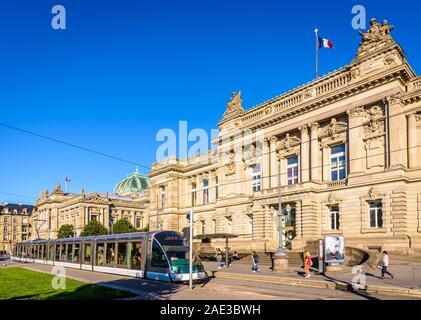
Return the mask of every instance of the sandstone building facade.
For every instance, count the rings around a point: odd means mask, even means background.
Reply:
[[[77,236],[79,236],[86,224],[93,220],[99,221],[107,228],[111,228],[113,224],[120,219],[127,219],[136,229],[142,229],[148,226],[149,214],[149,197],[148,193],[149,179],[136,171],[117,184],[112,194],[86,193],[82,188],[79,194],[63,192],[59,183],[52,192],[44,191],[36,201],[31,219],[32,228],[31,239],[52,239],[57,238],[58,232],[61,226],[67,224],[73,225]]]
[[[30,217],[33,209],[33,205],[15,204],[4,203],[0,205],[0,251],[5,251],[8,253],[11,251],[14,244],[24,241],[29,240],[30,236]]]
[[[285,216],[286,245],[294,250],[302,250],[307,242],[319,239],[328,234],[339,234],[345,236],[347,246],[365,248],[379,248],[403,251],[421,249],[421,77],[417,76],[406,58],[404,51],[391,36],[392,27],[385,22],[379,23],[373,18],[370,28],[364,33],[355,59],[348,65],[325,76],[247,110],[243,110],[241,96],[235,92],[219,125],[219,137],[214,141],[215,149],[194,158],[183,159],[171,158],[154,164],[150,174],[151,188],[150,227],[182,231],[187,225],[186,213],[192,206],[196,216],[195,235],[231,234],[236,237],[230,240],[232,250],[274,252],[278,247],[277,214],[280,202]],[[222,247],[225,240],[212,238],[212,245]]]

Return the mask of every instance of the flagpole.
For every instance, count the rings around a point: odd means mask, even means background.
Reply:
[[[319,76],[318,65],[318,54],[319,48],[318,31],[320,31],[316,28],[314,32],[315,32],[316,48],[316,80],[317,80]]]
[[[67,192],[68,188],[68,186],[67,177],[65,180],[65,191],[67,194],[68,190]]]

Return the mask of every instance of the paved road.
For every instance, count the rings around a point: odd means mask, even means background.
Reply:
[[[335,300],[339,299],[343,300],[396,299],[396,297],[376,295],[368,296],[343,291],[300,287],[294,287],[274,284],[249,282],[240,280],[235,280],[212,278],[202,284],[196,284],[192,291],[185,285],[174,284],[130,278],[121,276],[78,270],[66,268],[66,276],[75,279],[85,282],[131,291],[137,294],[136,299],[191,300],[304,300]],[[34,264],[21,264],[11,263],[9,267],[17,266],[48,273],[52,271],[51,266]],[[408,298],[397,297],[399,299],[406,299]]]

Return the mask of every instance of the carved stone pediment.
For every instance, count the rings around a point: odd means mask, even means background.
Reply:
[[[346,131],[348,126],[347,123],[338,121],[334,118],[332,118],[330,124],[322,129],[321,132],[320,137],[328,137],[335,138],[339,135],[338,134]]]
[[[97,194],[93,193],[89,193],[82,202],[87,203],[101,204],[108,205],[109,203],[108,199],[106,199]]]
[[[300,144],[301,140],[298,137],[292,136],[288,133],[284,139],[277,142],[277,146],[276,149],[279,150],[285,150],[288,152],[294,147]]]
[[[328,197],[328,199],[326,203],[326,205],[331,206],[337,205],[342,202],[342,199],[337,199],[339,198],[335,197],[331,192]]]
[[[381,200],[385,195],[379,192],[373,187],[369,189],[368,194],[361,196],[360,199],[370,201]]]
[[[370,27],[365,33],[359,30],[359,34],[363,37],[362,38],[359,49],[357,53],[357,58],[358,58],[374,51],[377,49],[387,45],[395,43],[391,35],[391,32],[394,28],[394,26],[388,24],[388,20],[383,20],[382,24],[378,23],[374,17],[370,22]]]

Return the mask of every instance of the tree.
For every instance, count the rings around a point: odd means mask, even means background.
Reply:
[[[112,232],[113,234],[130,233],[135,232],[137,231],[128,220],[124,219],[119,219],[114,225],[113,223]]]
[[[149,223],[145,228],[139,229],[137,230],[140,232],[148,232],[149,230]]]
[[[69,238],[74,237],[74,229],[73,225],[67,224],[63,225],[62,225],[59,230],[57,238]]]
[[[87,236],[93,236],[104,235],[108,234],[108,231],[100,222],[96,221],[91,221],[86,225],[85,226],[80,235],[84,237]]]

